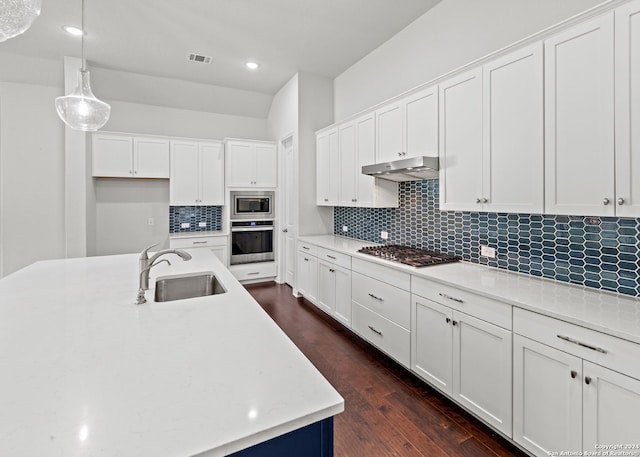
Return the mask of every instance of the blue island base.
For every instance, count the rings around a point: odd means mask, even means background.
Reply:
[[[229,455],[231,457],[333,457],[333,417],[331,417],[277,437],[267,441]]]

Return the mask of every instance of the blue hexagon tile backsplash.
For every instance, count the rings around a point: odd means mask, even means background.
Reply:
[[[334,209],[334,234],[381,243],[380,232],[385,229],[389,233],[388,244],[400,244],[462,256],[467,261],[538,276],[640,297],[640,219],[608,217],[601,218],[572,216],[439,211],[439,180],[400,182],[399,191],[399,208],[370,209],[338,207]],[[496,258],[492,259],[480,256],[480,245],[496,248]],[[343,232],[343,226],[348,226],[348,232]]]
[[[211,231],[222,230],[222,220],[223,206],[170,206],[169,211],[169,233]]]

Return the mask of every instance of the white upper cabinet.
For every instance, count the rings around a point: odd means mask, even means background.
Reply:
[[[171,172],[170,205],[224,205],[225,200],[224,185],[224,152],[221,143],[202,143],[190,141],[171,141]]]
[[[339,176],[340,201],[338,206],[353,206],[357,201],[355,174],[357,165],[356,146],[356,129],[354,121],[339,126],[339,165],[338,170],[335,171]]]
[[[377,156],[376,163],[386,162],[398,159],[402,156],[404,151],[403,138],[403,122],[402,115],[403,113],[401,103],[397,102],[378,109],[375,113],[376,119],[376,136]]]
[[[356,199],[356,206],[361,207],[398,207],[398,184],[394,182],[377,178],[363,174],[361,171],[363,166],[375,163],[376,140],[375,137],[375,118],[374,113],[370,113],[355,120],[356,138],[356,155],[357,161],[355,171]]]
[[[543,64],[542,43],[537,43],[492,61],[483,66],[483,142],[482,202],[484,211],[501,212],[511,212],[542,213],[544,208],[543,89]]]
[[[273,143],[242,140],[227,140],[226,144],[227,158],[227,179],[229,187],[244,187],[249,188],[254,187],[277,188],[277,146]]]
[[[169,178],[169,140],[162,138],[149,138],[115,134],[100,133],[92,136],[93,176],[102,177],[147,178]]]
[[[614,14],[609,13],[558,34],[545,41],[545,213],[554,214],[607,216],[615,214],[614,173]]]
[[[615,191],[616,205],[616,215],[636,217],[640,216],[640,61],[640,1],[636,0],[617,9],[615,13],[615,25],[616,29],[615,44],[616,48],[615,61],[616,68],[615,95],[616,110],[615,114],[616,124],[616,187]]]
[[[318,135],[317,138],[317,205],[324,206],[338,206],[340,202],[340,182],[341,178],[339,140],[339,132],[337,128],[331,130]]]
[[[482,68],[475,68],[440,84],[440,210],[458,210],[481,209],[482,185],[483,112],[482,107]]]
[[[376,134],[377,154],[376,163],[386,162],[404,158],[419,156],[438,156],[438,88],[434,86],[407,96],[399,101],[380,108],[375,112],[376,118]]]

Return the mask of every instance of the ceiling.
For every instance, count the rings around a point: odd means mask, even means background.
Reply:
[[[85,0],[86,22],[85,53],[92,67],[135,73],[272,94],[276,92],[297,72],[306,72],[334,78],[431,8],[441,0]],[[81,0],[43,0],[42,15],[25,34],[0,44],[0,51],[61,61],[64,56],[80,56],[80,39],[62,32],[62,25],[81,25]],[[187,56],[190,52],[214,57],[211,64],[189,62]],[[255,60],[262,65],[257,71],[248,71],[243,64],[248,60]]]

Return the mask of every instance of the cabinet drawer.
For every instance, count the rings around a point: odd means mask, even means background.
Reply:
[[[411,290],[415,294],[473,316],[509,330],[512,328],[512,306],[506,303],[491,299],[417,276],[412,276]]]
[[[266,278],[270,279],[276,276],[276,262],[266,262],[262,263],[256,263],[241,265],[234,265],[229,268],[234,277],[240,281],[258,281]]]
[[[312,256],[317,256],[318,248],[317,246],[303,242],[298,241],[298,250]]]
[[[352,298],[353,302],[363,306],[377,313],[395,323],[407,329],[410,329],[410,317],[411,301],[409,292],[381,282],[377,280],[353,271],[352,276]]]
[[[410,332],[376,313],[354,302],[352,310],[352,328],[365,339],[396,360],[404,366],[409,368],[410,360]]]
[[[180,248],[184,249],[185,248],[208,247],[215,246],[226,246],[228,241],[226,236],[205,236],[201,237],[175,238],[170,238],[170,249]]]
[[[340,253],[334,251],[319,247],[317,250],[317,256],[318,258],[335,264],[347,269],[351,269],[351,257],[348,255]]]
[[[632,342],[543,315],[518,308],[514,308],[514,332],[545,344],[622,373],[640,379],[640,345]]]
[[[386,283],[391,284],[404,290],[409,291],[411,285],[410,274],[382,265],[357,258],[352,258],[352,270]]]

